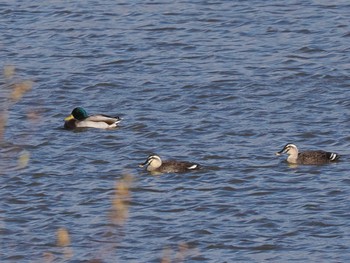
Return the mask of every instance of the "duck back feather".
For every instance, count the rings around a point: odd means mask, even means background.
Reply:
[[[298,154],[298,163],[303,164],[322,164],[337,161],[340,157],[338,154],[330,152],[322,151],[306,151]]]

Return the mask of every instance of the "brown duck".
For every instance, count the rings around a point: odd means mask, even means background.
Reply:
[[[284,146],[282,150],[278,152],[276,152],[276,155],[280,155],[284,153],[288,154],[287,162],[293,164],[323,164],[332,162],[336,161],[341,157],[336,153],[319,150],[299,152],[297,146],[291,143],[289,143]]]
[[[199,164],[195,163],[188,162],[182,161],[170,160],[162,161],[159,155],[153,154],[148,156],[147,160],[143,163],[138,166],[142,167],[147,166],[146,170],[152,173],[178,173],[187,172],[195,170],[197,170],[200,168]]]

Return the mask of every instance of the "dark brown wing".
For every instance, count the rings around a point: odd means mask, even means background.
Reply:
[[[328,152],[322,151],[306,151],[298,154],[298,163],[305,164],[322,164],[331,162],[339,159],[339,155],[338,155],[335,153]]]
[[[199,169],[200,167],[199,165],[195,163],[185,162],[180,162],[168,160],[169,161],[163,161],[162,165],[159,170],[161,171],[159,172],[169,173],[173,172],[177,173],[186,172]]]

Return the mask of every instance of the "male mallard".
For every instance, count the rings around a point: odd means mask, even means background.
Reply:
[[[194,163],[179,161],[172,160],[162,161],[160,157],[155,154],[153,154],[148,156],[147,160],[143,163],[138,166],[142,167],[146,165],[147,165],[147,171],[154,173],[177,173],[186,172],[199,169],[200,167],[198,164]]]
[[[72,112],[70,116],[67,117],[63,120],[65,120],[64,127],[68,129],[83,128],[89,128],[87,127],[105,129],[109,128],[113,128],[117,127],[117,124],[122,120],[118,117],[112,117],[105,115],[100,114],[94,115],[89,116],[85,110],[81,107],[75,107]]]
[[[287,162],[293,164],[323,164],[335,161],[336,161],[341,157],[336,153],[323,151],[319,150],[315,151],[307,151],[301,152],[299,153],[297,146],[293,144],[289,143],[284,146],[282,150],[278,152],[276,152],[276,155],[280,155],[284,153],[288,154]]]

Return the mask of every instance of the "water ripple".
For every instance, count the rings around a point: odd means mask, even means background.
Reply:
[[[288,4],[269,1],[212,1],[162,2],[156,1],[116,2],[105,0],[97,2],[34,3],[6,1],[0,4],[2,37],[0,41],[2,65],[15,65],[16,77],[10,80],[4,78],[0,80],[1,87],[8,87],[26,78],[36,83],[17,103],[7,102],[6,89],[1,92],[1,111],[7,114],[4,138],[0,143],[1,175],[0,196],[3,201],[0,206],[1,262],[51,262],[56,261],[83,262],[159,262],[164,261],[189,262],[349,262],[348,218],[349,184],[347,163],[350,159],[349,144],[348,89],[349,85],[348,36],[349,5],[342,0],[329,4],[297,1]],[[321,166],[288,166],[284,159],[273,155],[288,142],[293,142],[303,149],[321,149],[339,152],[342,156],[342,162]],[[67,131],[63,129],[63,120],[75,106],[84,106],[89,112],[123,116],[120,128],[112,130],[95,130]],[[157,153],[166,159],[181,159],[200,163],[204,168],[196,173],[152,176],[137,166],[151,153]],[[69,232],[70,242],[68,246],[59,246],[57,231],[62,228]],[[124,216],[123,225],[112,220],[115,209]],[[127,189],[119,185],[129,173],[133,176]],[[118,199],[117,193],[124,193],[125,200]]]

